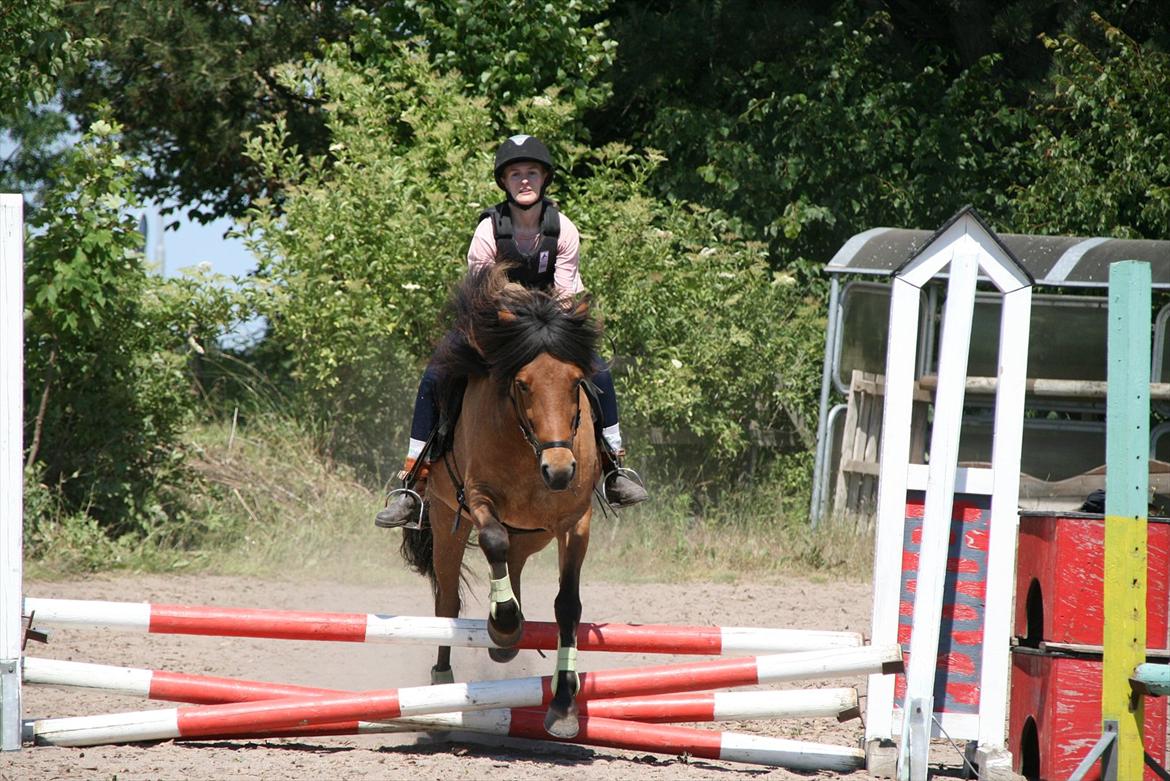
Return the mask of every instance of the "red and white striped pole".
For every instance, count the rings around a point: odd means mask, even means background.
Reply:
[[[566,740],[549,736],[543,727],[544,711],[532,708],[517,708],[429,715],[385,723],[361,723],[361,729],[316,731],[311,734],[350,734],[378,731],[464,731],[503,736],[571,743],[674,755],[687,754],[701,758],[784,767],[795,770],[848,772],[864,766],[864,752],[854,748],[741,733],[637,722],[590,715],[580,717],[580,733],[574,738]],[[308,728],[275,734],[208,736],[215,739],[291,737],[308,737]]]
[[[24,601],[24,615],[32,615],[37,626],[109,628],[154,633],[351,642],[390,642],[467,647],[494,647],[484,620],[296,611],[42,598],[27,597]],[[862,645],[861,635],[855,632],[731,627],[581,623],[578,632],[578,649],[584,651],[710,655],[730,654],[745,655],[781,653],[831,648],[854,648]],[[518,646],[523,649],[555,650],[559,630],[554,622],[527,621]]]
[[[198,705],[131,713],[35,721],[34,734],[39,742],[61,745],[81,745],[272,731],[300,725],[315,725],[360,720],[374,721],[443,712],[544,706],[551,700],[550,677],[530,678],[279,699],[219,705]],[[901,646],[896,645],[829,650],[582,673],[579,700],[715,689],[855,674],[895,673],[902,670]]]
[[[720,693],[703,695],[670,695],[666,698],[583,701],[579,735],[565,742],[671,754],[684,753],[703,758],[786,767],[799,770],[830,770],[846,772],[863,766],[864,752],[846,747],[736,733],[627,721],[598,714],[623,714],[635,710],[650,713],[678,702],[686,705],[675,711],[675,720],[718,717]],[[543,711],[535,708],[493,708],[480,711],[428,714],[387,722],[345,721],[268,730],[261,728],[273,711],[242,719],[224,710],[214,719],[207,718],[211,708],[194,706],[190,711],[203,711],[203,721],[193,721],[179,709],[133,714],[134,720],[103,716],[38,721],[31,724],[35,742],[77,746],[83,729],[93,736],[118,721],[123,722],[118,735],[108,742],[158,739],[171,714],[178,714],[173,725],[180,738],[262,738],[434,730],[460,730],[531,739],[550,739],[543,726]],[[128,692],[145,684],[147,692],[153,691],[159,671],[70,663],[59,665],[26,658],[25,678],[63,685],[65,681],[110,679],[106,688]],[[266,689],[271,694],[287,695],[291,692],[322,697],[337,692],[286,685],[236,681],[244,688],[217,687],[221,691],[250,697]],[[724,713],[721,718],[752,718],[768,711],[760,706],[758,697],[782,695],[788,692],[745,692],[738,695],[753,695],[752,706]],[[188,692],[204,683],[201,676],[185,676],[181,686]],[[283,708],[299,700],[287,697],[276,702]],[[224,731],[206,728],[218,722]]]
[[[734,692],[688,692],[580,701],[581,714],[654,723],[730,721],[803,717],[836,717],[840,722],[859,715],[856,689],[844,688]],[[216,704],[304,696],[343,694],[336,690],[303,686],[59,660],[24,657],[22,678],[26,684],[89,688],[111,693],[173,702]],[[348,725],[327,725],[331,729],[370,732],[377,731],[378,722],[363,727],[356,721]]]

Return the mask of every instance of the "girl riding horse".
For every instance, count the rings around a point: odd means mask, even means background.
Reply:
[[[437,352],[433,362],[442,378],[437,389],[447,410],[459,406],[453,441],[439,458],[430,480],[428,524],[404,530],[402,553],[412,567],[432,580],[436,616],[454,618],[460,613],[463,557],[473,528],[491,570],[488,634],[497,646],[488,652],[495,661],[505,662],[515,657],[523,629],[520,578],[527,559],[555,539],[558,544],[559,590],[553,607],[559,631],[557,666],[545,727],[554,737],[574,737],[578,731],[576,643],[581,611],[579,588],[581,568],[589,541],[593,488],[601,470],[587,389],[600,328],[590,315],[588,297],[578,297],[570,308],[555,294],[509,282],[506,267],[496,265],[472,271],[453,296],[456,324]],[[432,675],[433,683],[453,682],[449,646],[440,646]]]
[[[495,153],[495,182],[506,195],[506,200],[482,213],[466,257],[471,271],[500,264],[508,264],[508,278],[528,288],[550,291],[566,305],[584,290],[579,273],[579,234],[575,225],[544,195],[556,172],[547,147],[533,136],[516,135],[504,141]],[[441,377],[433,359],[425,369],[415,400],[408,451],[400,477],[403,486],[390,493],[386,507],[376,515],[375,525],[384,528],[420,525],[430,466],[425,449],[438,423],[436,387]],[[621,508],[646,500],[647,493],[638,475],[621,464],[624,456],[613,377],[595,354],[590,371],[592,381],[599,391],[602,415],[603,496],[612,507]]]

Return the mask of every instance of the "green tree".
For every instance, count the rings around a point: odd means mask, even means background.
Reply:
[[[1037,107],[1040,120],[1032,137],[1029,162],[1033,169],[1027,184],[1015,191],[1015,220],[1021,230],[1055,234],[1105,235],[1135,238],[1165,238],[1170,232],[1170,107],[1159,97],[1170,93],[1170,57],[1164,50],[1142,45],[1098,15],[1096,34],[1082,41],[1068,36],[1044,39],[1056,59],[1050,95]]]
[[[77,35],[67,29],[63,22],[66,3],[62,0],[9,0],[0,14],[0,85],[0,119],[6,120],[26,110],[31,105],[46,103],[55,96],[59,80],[93,51],[97,41],[84,35]]]
[[[341,0],[273,2],[254,0],[171,2],[167,0],[86,0],[69,4],[66,30],[85,30],[102,41],[100,52],[83,69],[63,81],[63,109],[85,125],[93,120],[100,106],[111,106],[123,130],[122,142],[127,152],[146,161],[145,176],[135,184],[140,195],[168,206],[185,208],[189,217],[201,219],[240,213],[251,199],[268,193],[268,183],[257,177],[244,153],[245,136],[276,116],[283,116],[301,148],[321,152],[329,146],[316,97],[284,88],[273,78],[272,69],[283,62],[318,56],[323,42],[342,40],[350,33],[344,9],[350,4]]]
[[[524,0],[491,0],[474,3],[445,1],[441,2],[408,2],[405,26],[399,18],[394,20],[426,42],[435,69],[463,74],[466,94],[484,96],[497,111],[518,101],[532,97],[552,88],[580,111],[601,105],[610,95],[610,85],[601,77],[612,64],[616,43],[607,37],[608,20],[603,19],[611,0],[567,0],[557,3],[535,3]]]
[[[0,160],[0,189],[13,192],[32,191],[46,179],[53,166],[59,163],[62,145],[59,140],[69,129],[68,120],[51,103],[57,94],[59,81],[83,65],[86,57],[96,50],[98,41],[81,33],[68,30],[63,21],[65,0],[11,0],[0,13],[0,86],[0,139],[7,148]]]
[[[1044,115],[1054,54],[1038,35],[1095,36],[1089,3],[1007,2],[931,0],[878,4],[849,0],[833,3],[762,3],[746,0],[718,3],[672,0],[660,3],[618,3],[609,19],[620,54],[613,69],[614,98],[588,120],[595,138],[637,143],[662,150],[667,159],[652,180],[658,192],[723,210],[740,221],[745,234],[768,242],[773,267],[805,270],[815,285],[818,268],[851,234],[879,225],[932,227],[969,202],[999,224],[1012,224],[1012,195],[1029,184],[1045,164],[1031,138],[1034,126],[1052,121]],[[1095,7],[1138,42],[1148,42],[1152,51],[1165,51],[1170,33],[1170,5],[1152,0],[1104,0]],[[1160,102],[1152,89],[1135,106]]]
[[[85,35],[101,45],[81,68],[59,68],[39,81],[38,102],[44,103],[61,91],[60,109],[84,126],[95,119],[95,106],[112,105],[128,152],[147,161],[146,174],[135,186],[140,195],[204,221],[223,215],[240,216],[256,197],[279,203],[279,196],[245,152],[245,138],[280,117],[289,143],[304,153],[329,159],[329,138],[318,95],[275,77],[279,65],[317,61],[329,45],[352,42],[357,61],[371,48],[363,36],[378,40],[424,40],[434,62],[466,75],[454,88],[488,98],[496,111],[519,96],[532,96],[554,85],[580,106],[599,104],[608,94],[608,85],[598,76],[612,64],[613,44],[605,39],[604,0],[572,0],[551,5],[511,0],[384,3],[371,0],[297,0],[275,3],[264,0],[199,0],[177,3],[166,0],[83,0],[66,4],[61,0],[21,4],[39,10],[24,26],[69,41]],[[30,182],[45,171],[35,161],[50,141],[31,134],[11,163]],[[21,132],[14,119],[7,129]]]

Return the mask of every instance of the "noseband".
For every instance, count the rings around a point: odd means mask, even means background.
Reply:
[[[586,380],[580,380],[574,385],[577,392],[576,410],[572,420],[570,439],[554,440],[543,442],[537,439],[531,423],[518,399],[514,383],[510,395],[520,429],[526,441],[530,444],[539,463],[544,450],[558,448],[572,449],[580,421],[581,414],[579,389]]]

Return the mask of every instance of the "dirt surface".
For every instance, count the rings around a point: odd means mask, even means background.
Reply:
[[[0,756],[0,779],[193,779],[214,778],[479,779],[641,779],[749,779],[870,778],[863,770],[850,774],[798,772],[730,762],[483,736],[411,733],[295,739],[180,742],[76,748],[33,747]],[[29,655],[61,659],[357,690],[426,685],[434,651],[427,647],[186,636],[55,628],[47,645],[30,645]],[[585,621],[700,624],[868,631],[871,589],[865,584],[794,579],[778,584],[618,584],[586,581],[582,596]],[[340,583],[280,582],[228,577],[103,576],[85,581],[26,583],[28,596],[430,616],[430,590],[423,578],[396,578],[393,584],[376,587]],[[164,703],[78,690],[30,686],[23,688],[26,718],[73,716],[172,707]],[[860,719],[840,724],[832,718],[742,722],[698,726],[857,747],[864,731]],[[455,649],[452,660],[457,681],[486,680],[550,674],[556,657],[525,650],[507,666],[492,663],[483,649]],[[555,585],[546,575],[525,579],[525,613],[529,619],[552,620]],[[582,671],[696,659],[581,652]],[[485,614],[486,584],[473,578],[464,614],[481,619]],[[805,686],[855,686],[864,698],[865,679],[815,681]]]

